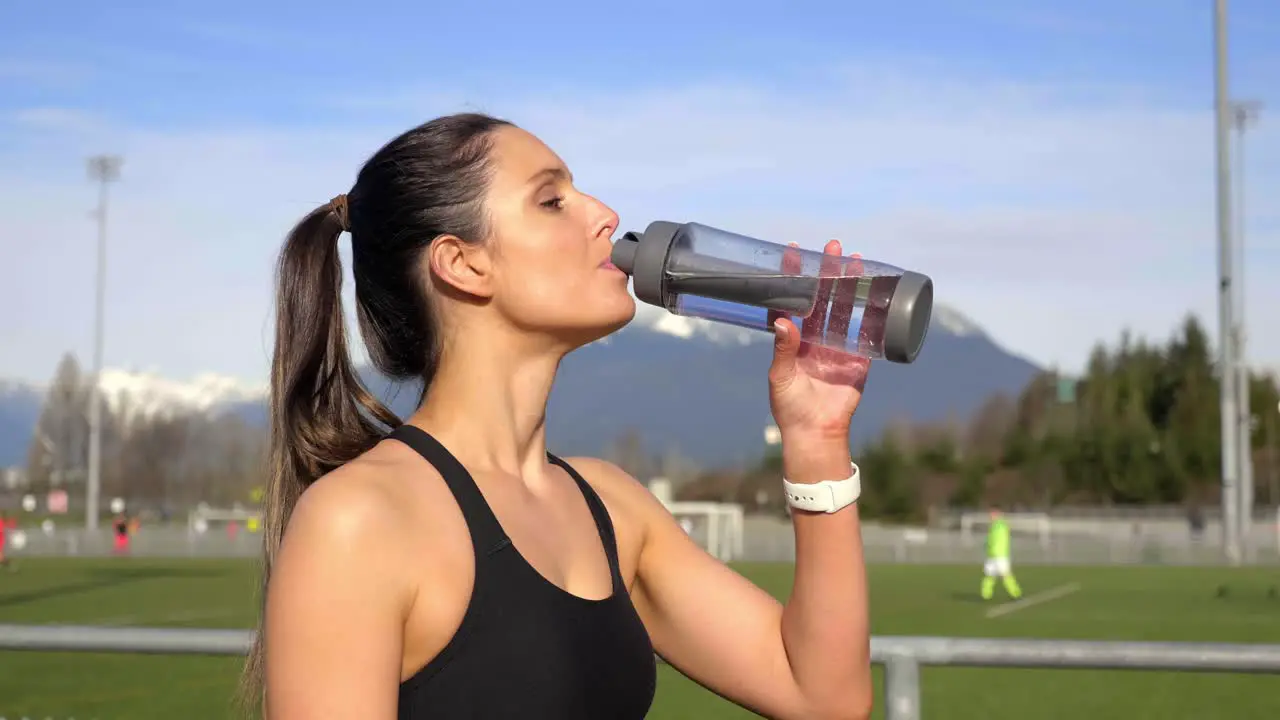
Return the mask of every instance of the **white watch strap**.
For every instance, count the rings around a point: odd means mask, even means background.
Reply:
[[[831,480],[814,483],[792,483],[784,478],[783,482],[784,492],[788,503],[792,508],[813,512],[833,513],[855,502],[860,497],[860,471],[856,463],[851,463],[852,474],[844,480]]]

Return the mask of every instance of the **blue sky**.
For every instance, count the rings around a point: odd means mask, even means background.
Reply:
[[[222,2],[191,10],[156,2],[107,4],[51,0],[9,8],[0,31],[0,209],[9,227],[0,239],[0,377],[44,382],[66,349],[88,358],[91,336],[94,189],[84,178],[84,156],[105,150],[126,155],[122,181],[114,189],[106,364],[184,378],[216,372],[260,384],[269,361],[271,266],[285,231],[307,210],[348,187],[360,162],[393,134],[442,112],[477,108],[508,117],[538,133],[565,157],[583,185],[619,209],[627,228],[658,218],[694,219],[761,236],[815,246],[834,236],[868,256],[932,273],[942,300],[971,316],[1004,344],[1041,361],[1078,369],[1095,340],[1114,340],[1123,328],[1163,339],[1189,310],[1216,329],[1210,1],[1206,0],[1117,0],[722,3],[450,3]],[[1280,306],[1280,285],[1263,281],[1280,271],[1280,211],[1267,201],[1280,193],[1280,118],[1265,111],[1248,136],[1247,205],[1250,354],[1257,364],[1280,368],[1280,323],[1264,309]],[[1268,0],[1232,1],[1232,94],[1280,107],[1280,6]]]

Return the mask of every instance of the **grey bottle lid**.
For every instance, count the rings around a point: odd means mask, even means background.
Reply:
[[[641,302],[661,307],[666,307],[663,282],[667,257],[674,240],[681,227],[677,222],[656,221],[649,224],[643,233],[628,232],[615,243],[611,256],[611,262],[625,273],[632,276],[635,295]]]
[[[912,363],[920,352],[930,325],[933,299],[933,283],[929,276],[906,270],[898,281],[888,307],[885,323],[883,344],[884,358],[895,363]]]

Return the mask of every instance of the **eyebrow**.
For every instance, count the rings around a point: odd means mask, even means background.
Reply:
[[[565,169],[561,167],[549,167],[540,170],[530,177],[527,184],[533,184],[550,179],[569,181],[573,180],[571,174]]]

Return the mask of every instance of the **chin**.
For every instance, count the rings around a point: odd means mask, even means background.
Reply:
[[[626,298],[624,307],[620,309],[618,313],[613,319],[609,326],[608,335],[623,328],[633,320],[637,311],[636,301],[628,294]]]
[[[624,298],[616,302],[609,302],[596,308],[598,312],[587,322],[579,326],[576,331],[572,333],[575,346],[582,346],[606,337],[621,329],[631,322],[636,313],[636,302],[629,294],[625,294]]]

